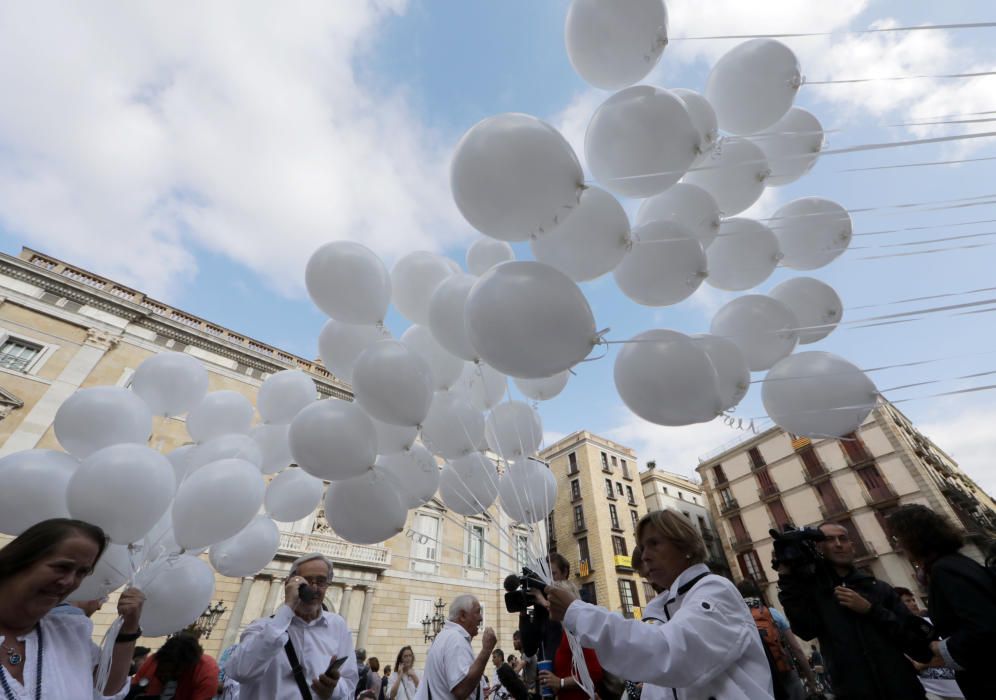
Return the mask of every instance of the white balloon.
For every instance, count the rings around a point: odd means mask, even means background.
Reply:
[[[415,251],[401,258],[395,265],[391,272],[393,291],[392,301],[399,312],[406,318],[417,324],[427,324],[429,319],[429,306],[432,295],[437,287],[445,280],[454,273],[447,258],[427,251]]]
[[[490,410],[504,398],[507,387],[507,377],[485,363],[467,363],[455,390],[465,394],[476,409],[483,412]]]
[[[494,268],[479,279],[467,299],[466,319],[470,340],[486,363],[508,375],[523,378],[546,377],[569,368],[584,359],[594,346],[597,340],[592,312],[582,292],[570,278],[554,268],[539,262],[513,261]]]
[[[498,478],[495,472],[495,465],[483,454],[476,452],[447,463],[440,475],[439,493],[446,507],[458,514],[468,516],[483,513],[494,503],[498,494]]]
[[[384,264],[375,253],[361,244],[348,241],[335,241],[326,244],[315,251],[307,263],[305,279],[309,294],[317,307],[332,318],[344,323],[375,325],[383,321],[392,296],[391,279]]]
[[[733,216],[747,209],[757,201],[763,192],[770,169],[763,152],[758,146],[747,139],[736,137],[725,137],[705,160],[687,173],[682,181],[700,186],[712,195],[724,216]]]
[[[263,474],[274,474],[281,471],[293,462],[289,441],[289,425],[273,425],[264,424],[254,427],[250,432],[250,436],[260,450],[260,469]]]
[[[762,400],[766,412],[778,426],[796,435],[814,437],[841,437],[855,431],[863,422],[875,405],[878,395],[876,387],[863,371],[843,358],[826,352],[810,351],[794,354],[778,362],[766,376],[762,388]]]
[[[366,474],[343,481],[339,481],[329,485],[325,498],[325,513],[331,527],[342,539],[359,544],[372,544],[382,542],[403,531],[407,515],[407,511],[391,477],[377,472],[377,470],[371,470]]]
[[[330,481],[346,479],[366,473],[375,461],[377,442],[375,427],[371,420],[357,404],[336,399],[327,399],[315,403],[302,411],[290,425],[289,440],[294,462],[310,474],[321,479]]]
[[[743,354],[738,345],[729,339],[707,334],[691,336],[696,344],[706,352],[717,374],[720,411],[728,410],[739,404],[748,391],[750,384],[750,371]]]
[[[678,426],[707,422],[721,413],[717,373],[704,349],[688,336],[671,330],[653,329],[635,336],[617,355],[614,370],[615,384],[620,397],[633,413],[648,421],[659,425]]]
[[[186,412],[202,400],[208,389],[208,373],[200,361],[187,354],[179,352],[161,352],[146,359],[137,367],[132,377],[130,389],[144,400],[153,414],[165,416],[176,416]]]
[[[615,194],[630,197],[646,197],[662,192],[680,179],[698,155],[699,135],[681,99],[667,90],[641,85],[624,89],[608,98],[594,113],[586,131],[585,152],[589,168],[596,179]]]
[[[473,275],[478,276],[483,274],[496,265],[515,259],[515,252],[509,243],[491,238],[484,237],[475,240],[469,247],[466,254],[466,260],[467,270]]]
[[[718,123],[716,115],[711,105],[705,97],[699,93],[688,89],[678,88],[671,91],[683,101],[691,120],[699,135],[696,163],[702,161],[707,154],[712,151],[716,144],[718,137]]]
[[[813,114],[799,107],[793,107],[777,122],[770,128],[755,135],[752,139],[763,151],[768,161],[771,173],[765,182],[767,186],[776,187],[795,182],[813,167],[823,146],[824,136],[822,125]]]
[[[274,520],[282,522],[295,522],[304,518],[313,512],[321,502],[324,485],[322,481],[299,468],[292,467],[284,470],[276,475],[267,486],[264,498],[264,509]]]
[[[739,346],[752,372],[769,369],[779,360],[789,355],[795,347],[798,337],[795,330],[799,324],[790,309],[781,302],[768,296],[755,294],[741,296],[729,302],[717,311],[712,320],[710,332],[715,335],[727,338]]]
[[[182,555],[168,561],[164,566],[140,572],[135,582],[145,595],[140,624],[144,637],[155,637],[164,636],[182,629],[195,621],[210,604],[214,593],[215,579],[214,573],[208,563],[192,555]]]
[[[152,562],[165,556],[185,553],[195,556],[202,554],[208,548],[204,547],[185,549],[176,542],[171,510],[167,510],[159,520],[145,536],[142,543],[143,547],[141,554],[142,562],[147,563]]]
[[[257,515],[236,535],[211,546],[209,556],[210,563],[216,571],[224,576],[239,578],[254,575],[267,566],[275,556],[280,546],[280,533],[276,524],[271,518],[265,515]]]
[[[389,455],[402,452],[412,447],[418,434],[418,426],[396,426],[370,418],[375,428],[377,441],[377,455]]]
[[[775,124],[789,109],[801,84],[801,70],[795,54],[781,42],[771,39],[752,39],[736,46],[721,57],[714,66],[708,77],[705,95],[714,108],[721,129],[739,135],[754,134]]]
[[[573,67],[584,80],[595,87],[608,90],[619,89],[640,81],[654,68],[667,44],[668,16],[663,0],[633,0],[623,3],[612,0],[573,0],[569,8],[565,24],[565,41],[568,56]]]
[[[250,429],[254,412],[253,406],[247,398],[238,392],[227,390],[209,392],[202,401],[189,412],[186,422],[187,431],[196,442],[203,443],[217,436],[233,433],[247,434]]]
[[[558,269],[576,282],[589,281],[613,270],[626,253],[629,237],[629,221],[624,209],[612,195],[601,189],[593,186],[586,189],[581,196],[579,205],[572,215],[553,230],[531,240],[530,245],[536,259]]]
[[[637,303],[648,306],[665,306],[680,302],[693,294],[708,276],[706,255],[699,240],[679,222],[668,220],[659,220],[646,223],[634,229],[632,247],[613,273],[616,283],[624,294]]]
[[[422,441],[432,452],[446,459],[453,459],[476,450],[484,435],[484,416],[470,402],[459,393],[443,392],[436,392],[428,415],[422,425]]]
[[[479,359],[478,354],[470,342],[465,319],[465,307],[467,298],[477,280],[476,276],[465,274],[454,274],[437,287],[430,301],[429,325],[434,337],[442,347],[458,358],[468,361],[475,361]]]
[[[549,469],[539,462],[529,459],[510,464],[500,479],[498,485],[501,507],[513,521],[525,523],[537,523],[548,515],[556,503],[557,490],[556,483]]]
[[[451,187],[457,207],[472,226],[486,235],[505,241],[522,241],[539,232],[549,230],[566,217],[577,204],[584,182],[582,169],[572,148],[556,129],[533,116],[516,113],[505,113],[486,118],[466,132],[456,147],[451,168]]]
[[[720,211],[714,197],[701,187],[685,182],[679,182],[661,193],[645,200],[641,205],[636,216],[637,227],[655,220],[670,220],[681,224],[696,236],[704,248],[709,248],[719,231],[720,223]]]
[[[44,449],[33,449],[12,453],[0,459],[0,481],[4,486],[0,490],[0,532],[16,536],[34,524],[52,518],[69,518],[69,513],[66,503],[66,493],[70,479],[80,464],[77,460],[66,453]]]
[[[787,267],[799,270],[810,270],[825,266],[846,250],[852,238],[852,223],[848,212],[836,202],[816,197],[805,197],[790,202],[777,210],[771,222],[771,227],[778,239],[783,257],[782,263]]]
[[[108,544],[93,570],[82,582],[78,588],[67,596],[66,600],[70,602],[77,602],[95,600],[105,597],[123,585],[132,574],[137,564],[132,559],[130,551],[126,544]]]
[[[798,277],[784,281],[769,292],[769,296],[782,302],[792,311],[798,322],[799,344],[809,344],[823,339],[833,331],[842,319],[843,307],[840,298],[831,286],[819,280],[808,277]]]
[[[404,426],[420,425],[428,414],[433,392],[433,376],[430,367],[416,352],[400,341],[383,340],[371,346],[359,357],[354,368],[354,379],[353,383],[355,400],[363,410],[373,418],[395,425]]]
[[[237,433],[232,433],[214,438],[196,447],[187,457],[187,465],[186,476],[206,465],[221,459],[234,458],[246,460],[258,468],[261,468],[263,461],[263,455],[259,444],[251,436]]]
[[[496,406],[488,416],[485,425],[485,435],[489,448],[506,459],[515,459],[532,455],[537,451],[542,443],[543,435],[541,419],[537,411],[522,401],[507,401]]]
[[[188,444],[177,447],[166,455],[174,470],[175,482],[177,485],[183,480],[190,469],[191,465],[191,459],[197,447],[195,444]]]
[[[410,450],[392,455],[380,455],[374,470],[385,473],[394,479],[396,488],[406,509],[416,508],[430,501],[435,494],[439,483],[440,470],[433,455],[426,448],[419,444],[414,444]]]
[[[518,389],[527,397],[537,401],[544,401],[554,398],[561,393],[566,386],[570,375],[569,371],[565,370],[549,377],[536,379],[515,379],[514,381]]]
[[[289,424],[300,410],[318,399],[318,392],[314,380],[302,370],[283,370],[266,378],[260,387],[257,397],[257,406],[264,423],[273,424]]]
[[[257,467],[248,461],[235,458],[229,458],[213,462],[188,475],[177,490],[172,509],[172,519],[176,542],[185,549],[209,546],[233,536],[245,527],[262,506],[265,489],[265,483]],[[225,507],[218,507],[222,502]]]
[[[53,427],[59,443],[67,452],[80,459],[108,446],[124,443],[146,444],[152,431],[152,415],[146,403],[137,395],[127,389],[109,386],[98,386],[78,390],[62,403],[55,415]]]
[[[362,352],[374,343],[392,337],[384,326],[368,326],[342,323],[331,318],[323,328],[319,336],[319,354],[324,365],[336,376],[348,382],[352,382],[352,373],[356,360]]]
[[[449,389],[456,383],[462,372],[464,364],[463,360],[447,351],[435,338],[428,326],[414,324],[405,331],[400,340],[423,359],[430,369],[433,379],[433,389],[437,391]]]
[[[769,228],[756,220],[744,218],[732,218],[722,221],[719,235],[707,252],[709,275],[706,281],[711,287],[731,291],[742,291],[759,285],[771,275],[781,257],[777,239]]]
[[[66,494],[68,509],[73,517],[100,526],[114,543],[127,544],[138,541],[150,530],[168,508],[176,486],[173,466],[165,457],[156,451],[142,445],[120,444],[107,447],[92,454],[83,461],[70,478]]]

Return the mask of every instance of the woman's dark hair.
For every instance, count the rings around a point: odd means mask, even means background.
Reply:
[[[371,671],[379,672],[380,668],[380,663],[378,657],[370,657],[367,663]]]
[[[916,504],[903,505],[887,517],[887,521],[891,534],[899,540],[911,558],[928,567],[939,557],[956,552],[964,545],[962,535],[951,525],[947,519],[924,506]]]
[[[394,671],[400,675],[400,670],[403,666],[402,661],[402,656],[406,650],[412,652],[414,662],[414,653],[412,647],[406,645],[401,648],[398,653],[396,657],[396,661],[394,667]]]
[[[167,640],[154,656],[156,661],[156,669],[155,674],[158,680],[163,683],[178,679],[185,672],[195,666],[202,656],[203,651],[196,637],[188,632],[181,632]]]
[[[83,521],[65,518],[56,518],[40,522],[30,527],[0,550],[0,583],[27,569],[47,557],[65,540],[76,535],[81,535],[90,539],[98,546],[98,553],[94,565],[100,559],[108,542],[107,537],[101,528]]]
[[[551,567],[555,567],[564,573],[565,577],[570,577],[570,564],[566,557],[558,552],[550,552],[548,557]]]

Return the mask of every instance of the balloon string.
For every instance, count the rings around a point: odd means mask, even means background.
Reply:
[[[943,229],[980,224],[987,223],[996,223],[996,219],[988,219],[984,220],[978,220],[922,226],[918,226],[854,233],[855,237],[862,236],[883,235],[902,232]]]
[[[944,74],[873,77],[816,81],[806,80],[804,84],[808,86],[823,86],[888,81],[900,81],[924,79],[960,79],[982,77],[996,75],[996,71],[987,71],[983,72],[961,73]]]
[[[996,354],[996,350],[989,350],[989,351],[951,355],[921,360],[911,361],[867,368],[862,368],[862,372],[868,373],[919,366],[952,360],[986,356]],[[749,384],[762,384],[770,382],[777,382],[789,378],[772,378],[764,377],[764,378],[752,380]],[[832,376],[838,373],[830,373],[830,375],[824,373],[820,375],[810,375],[813,376]]]
[[[975,162],[996,160],[996,157],[981,157],[977,158],[970,158],[950,160],[920,162],[904,164],[896,164],[880,166],[873,166],[857,168],[840,169],[836,172],[843,173],[860,172],[921,167],[970,163]]]
[[[896,300],[879,304],[864,305],[848,307],[844,310],[855,310],[873,308],[878,308],[895,305],[923,301],[945,298],[970,295],[985,292],[996,291],[996,287],[986,287],[960,292],[951,292]]]
[[[691,41],[764,38],[794,38],[828,36],[857,35],[884,33],[907,32],[959,29],[971,29],[996,27],[996,22],[973,22],[969,23],[941,24],[875,28],[860,30],[844,30],[817,32],[808,32],[765,34],[744,34],[677,37],[670,37],[668,41]]]

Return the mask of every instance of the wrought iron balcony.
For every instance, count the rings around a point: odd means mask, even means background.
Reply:
[[[846,504],[839,498],[837,499],[829,500],[819,505],[819,510],[823,519],[826,520],[845,514],[849,510]]]
[[[894,504],[900,498],[890,486],[882,486],[881,487],[871,488],[864,493],[865,502],[869,505],[875,507],[886,506]]]
[[[730,537],[729,541],[732,549],[737,552],[745,551],[751,548],[753,544],[752,540],[747,536],[738,537],[734,535]]]
[[[734,498],[730,498],[732,499],[722,501],[720,504],[720,513],[725,514],[730,513],[740,509],[738,501]]]
[[[758,496],[761,501],[766,501],[775,499],[780,496],[780,492],[776,484],[763,484],[758,487]]]

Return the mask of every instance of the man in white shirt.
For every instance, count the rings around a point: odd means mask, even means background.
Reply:
[[[224,666],[226,674],[240,684],[240,699],[245,700],[300,700],[311,697],[327,700],[352,700],[358,677],[352,637],[345,621],[338,615],[323,610],[322,603],[333,574],[332,562],[318,553],[301,557],[293,563],[285,587],[285,601],[272,617],[256,620],[245,629],[238,645]],[[342,665],[332,668],[333,662],[343,659]]]
[[[482,700],[481,683],[490,656],[496,645],[497,639],[493,630],[489,627],[484,630],[482,637],[482,649],[475,657],[471,645],[471,639],[477,635],[484,616],[479,602],[473,595],[465,594],[456,597],[450,605],[448,620],[430,648],[426,661],[423,679],[416,692],[416,700]]]

